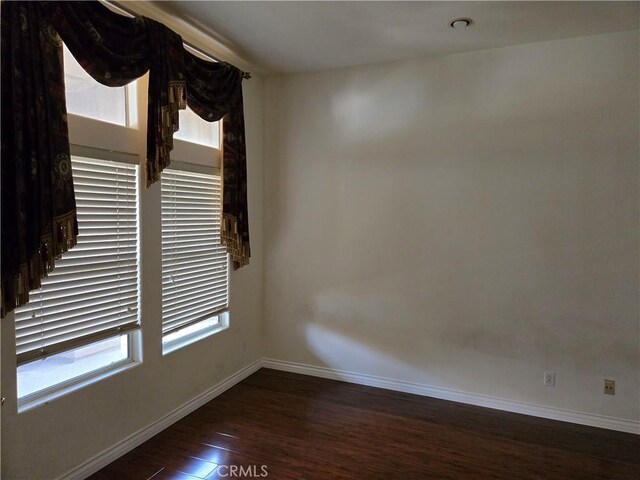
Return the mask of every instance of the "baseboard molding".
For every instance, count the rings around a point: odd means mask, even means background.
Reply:
[[[73,480],[84,479],[91,475],[152,437],[221,394],[261,368],[261,360],[256,360],[211,388],[167,414],[158,420],[136,432],[115,445],[108,448],[57,478],[56,480]]]
[[[573,411],[475,394],[437,387],[345,371],[267,358],[263,358],[262,366],[266,368],[319,377],[414,394],[516,413],[619,431],[629,433],[640,434],[640,422],[612,417]]]

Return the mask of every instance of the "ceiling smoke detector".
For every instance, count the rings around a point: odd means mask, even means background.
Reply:
[[[467,27],[471,24],[471,20],[470,19],[460,18],[461,19],[456,19],[451,22],[450,26],[455,29],[463,29]]]

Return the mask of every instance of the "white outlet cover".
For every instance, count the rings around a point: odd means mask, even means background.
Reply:
[[[546,371],[544,374],[544,385],[552,387],[555,386],[555,372]]]

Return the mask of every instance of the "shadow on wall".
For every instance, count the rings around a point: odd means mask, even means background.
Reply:
[[[517,293],[518,286],[514,285],[513,297],[500,297],[500,292],[492,292],[480,284],[469,283],[464,306],[447,289],[444,281],[440,290],[431,289],[420,292],[419,284],[407,280],[407,272],[391,273],[386,271],[374,276],[375,280],[362,279],[349,286],[341,285],[316,295],[301,317],[308,319],[298,323],[300,337],[305,339],[309,350],[326,366],[341,369],[347,363],[348,369],[357,372],[385,372],[393,378],[404,379],[421,378],[424,383],[435,385],[445,384],[432,372],[442,372],[442,367],[465,368],[465,364],[478,355],[526,363],[536,361],[541,364],[561,365],[578,373],[590,374],[603,368],[603,358],[615,358],[615,369],[626,370],[638,368],[638,358],[635,337],[630,335],[623,344],[618,331],[607,327],[606,318],[597,316],[587,317],[580,320],[570,318],[574,313],[546,309],[533,292],[529,297]],[[497,305],[507,309],[516,302],[522,314],[514,317],[500,315],[492,311]],[[398,296],[398,285],[404,285],[403,294]]]

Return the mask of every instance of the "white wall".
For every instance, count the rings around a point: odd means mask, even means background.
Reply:
[[[638,31],[516,46],[405,62],[267,79],[265,120],[265,356],[551,407],[634,420],[640,419],[638,268],[639,78]],[[616,396],[603,395],[603,378],[616,379]],[[543,371],[556,371],[556,388],[543,387]]]
[[[161,281],[160,244],[148,238],[160,238],[160,187],[157,183],[148,190],[143,190],[142,232],[144,236],[143,263],[143,339],[144,361],[138,366],[23,413],[17,414],[16,395],[14,328],[10,321],[3,322],[2,353],[2,385],[7,401],[2,410],[2,472],[5,479],[53,479],[155,421],[242,368],[261,357],[261,343],[263,230],[262,187],[263,165],[262,131],[263,81],[257,74],[244,84],[245,112],[249,185],[249,201],[252,260],[250,265],[231,274],[230,325],[228,329],[163,357],[161,349]]]

